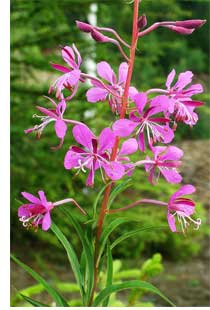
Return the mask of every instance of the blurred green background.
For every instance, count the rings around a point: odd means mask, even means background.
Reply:
[[[33,135],[25,135],[23,130],[30,127],[37,121],[31,117],[36,111],[35,106],[48,104],[42,96],[47,94],[49,86],[59,74],[52,69],[49,62],[62,63],[59,46],[75,43],[83,58],[83,68],[85,72],[87,60],[91,59],[95,62],[107,60],[116,71],[122,59],[115,46],[107,44],[95,44],[88,35],[80,32],[75,25],[75,20],[88,21],[92,3],[97,7],[97,25],[115,28],[124,39],[129,41],[131,34],[132,6],[129,1],[117,0],[113,1],[67,0],[43,0],[37,1],[11,0],[11,171],[11,246],[14,253],[25,261],[36,262],[37,266],[44,266],[44,260],[65,265],[66,259],[57,241],[51,232],[44,233],[40,231],[36,233],[24,230],[17,218],[17,209],[21,199],[20,191],[26,191],[36,194],[41,188],[45,191],[49,201],[54,201],[73,196],[86,210],[91,211],[93,201],[102,185],[100,178],[96,178],[95,189],[85,188],[85,175],[80,174],[74,179],[74,172],[66,171],[63,166],[64,155],[73,141],[70,127],[62,149],[56,152],[51,151],[50,147],[58,143],[51,125],[46,128],[40,141]],[[171,69],[175,68],[178,73],[187,70],[192,70],[195,75],[194,82],[203,83],[205,92],[197,97],[206,103],[198,112],[200,120],[193,129],[179,124],[174,144],[184,148],[188,161],[183,169],[184,183],[190,182],[202,188],[195,197],[198,202],[196,215],[202,218],[203,224],[199,232],[191,228],[185,237],[180,234],[173,234],[166,228],[142,233],[117,247],[113,256],[134,266],[143,257],[148,257],[159,251],[168,262],[178,266],[183,260],[193,264],[194,256],[201,257],[206,244],[208,207],[207,202],[208,173],[206,161],[209,156],[208,148],[209,130],[209,82],[208,77],[209,63],[208,59],[209,49],[209,21],[190,36],[182,36],[161,28],[139,41],[133,80],[133,85],[142,90],[154,87],[164,87],[165,80]],[[209,1],[143,0],[140,6],[141,13],[146,13],[149,25],[156,21],[192,19],[209,19]],[[74,100],[68,104],[67,116],[87,123],[97,135],[104,126],[111,124],[113,118],[106,103],[91,104],[86,102],[85,95],[87,87],[81,86]],[[155,198],[167,201],[169,197],[178,187],[167,185],[162,179],[155,188],[150,186],[143,170],[134,173],[132,184],[115,202],[114,207],[121,207],[140,197]],[[166,226],[166,211],[158,208],[136,208],[125,214],[131,218],[130,224],[122,227],[112,235],[113,239],[129,230],[134,226]],[[71,237],[73,244],[78,245],[78,240],[72,228],[71,232],[57,209],[53,214],[53,218]],[[27,284],[18,277],[18,282],[15,276],[17,269],[13,267],[14,287],[22,288]],[[69,206],[74,214],[79,217],[73,206]],[[135,158],[144,158],[143,154],[137,154]],[[139,223],[134,224],[131,219],[137,219]],[[198,173],[203,169],[205,176]],[[203,167],[197,169],[198,163]]]

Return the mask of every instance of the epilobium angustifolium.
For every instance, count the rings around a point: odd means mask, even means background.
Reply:
[[[94,186],[94,177],[96,173],[100,174],[103,181],[106,185],[102,202],[96,221],[96,228],[94,242],[93,269],[94,277],[87,292],[85,283],[83,289],[86,293],[84,305],[92,305],[97,287],[100,256],[100,243],[104,220],[108,214],[116,213],[140,205],[160,205],[160,212],[166,207],[168,222],[171,231],[175,232],[180,230],[184,232],[192,222],[197,230],[201,222],[199,218],[195,221],[192,217],[195,209],[195,204],[191,199],[182,197],[194,192],[195,188],[191,185],[185,185],[172,195],[168,202],[164,202],[145,198],[141,199],[119,209],[114,209],[109,204],[110,194],[117,181],[128,175],[132,176],[139,167],[145,168],[150,183],[155,185],[160,177],[164,178],[167,183],[179,183],[183,180],[178,170],[183,154],[182,150],[172,144],[179,122],[189,126],[194,126],[198,120],[198,116],[195,111],[197,107],[202,106],[202,102],[192,99],[194,95],[201,93],[203,89],[200,84],[192,84],[193,74],[191,71],[180,72],[177,79],[175,69],[168,74],[164,88],[151,88],[146,91],[138,89],[131,84],[133,71],[135,63],[135,56],[138,40],[154,31],[159,27],[164,27],[181,35],[190,35],[196,29],[204,24],[204,20],[167,21],[157,22],[150,26],[146,26],[149,22],[145,15],[139,15],[139,0],[133,0],[133,26],[131,43],[126,43],[114,29],[95,26],[80,21],[76,22],[78,29],[91,36],[97,43],[114,44],[120,51],[122,57],[117,76],[109,63],[103,60],[97,64],[97,70],[98,78],[85,72],[80,52],[75,45],[61,47],[61,52],[63,63],[59,64],[51,63],[51,66],[61,74],[49,88],[49,95],[54,94],[58,101],[48,97],[53,107],[49,109],[45,106],[36,108],[41,112],[42,116],[34,115],[40,119],[40,124],[26,130],[25,133],[37,132],[39,138],[44,128],[50,123],[54,123],[55,134],[60,140],[58,148],[62,147],[66,135],[73,135],[77,145],[71,145],[65,156],[63,169],[74,169],[78,172],[87,174],[86,186]],[[94,132],[84,123],[64,117],[65,110],[70,108],[70,102],[77,94],[78,87],[89,79],[91,87],[86,94],[87,101],[91,104],[103,105],[103,109],[109,109],[113,116],[113,123],[105,128],[99,133]],[[85,206],[80,207],[76,201],[77,197],[65,199],[54,203],[48,202],[43,191],[39,191],[39,198],[25,192],[21,193],[29,202],[19,207],[18,215],[24,226],[38,228],[41,224],[42,230],[48,230],[51,224],[51,212],[53,208],[62,204],[71,203],[75,204],[86,217]],[[132,153],[137,153],[139,158],[135,163],[129,158]],[[146,150],[153,154],[149,157],[145,154]],[[68,124],[72,127],[67,130]],[[147,178],[145,173],[145,183]]]

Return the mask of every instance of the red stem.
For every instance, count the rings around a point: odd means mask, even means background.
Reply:
[[[138,18],[139,0],[134,0],[133,20],[132,37],[130,52],[129,64],[127,77],[125,85],[124,93],[122,97],[122,106],[120,115],[120,119],[125,118],[126,110],[128,102],[129,87],[130,87],[134,64],[136,47],[138,39],[138,25],[137,27]],[[89,306],[91,306],[97,285],[98,271],[98,263],[99,241],[101,236],[103,223],[105,217],[112,185],[115,182],[111,182],[107,187],[105,191],[98,219],[96,230],[95,250],[94,261],[94,284],[92,292],[89,303]],[[116,137],[111,156],[111,161],[114,161],[116,157],[120,139],[119,137]]]
[[[143,200],[139,200],[125,207],[107,211],[107,214],[111,214],[126,210],[134,207],[140,204],[150,204],[154,205],[167,206],[167,203],[160,201],[149,199],[141,199]]]

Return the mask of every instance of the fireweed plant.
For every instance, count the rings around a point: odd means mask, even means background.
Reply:
[[[113,196],[122,190],[122,184],[117,186],[117,182],[126,176],[131,177],[139,167],[145,169],[150,183],[155,185],[160,177],[169,183],[180,183],[183,179],[178,171],[184,151],[171,144],[178,126],[180,122],[192,127],[197,123],[198,119],[195,109],[204,104],[196,100],[192,96],[203,92],[202,85],[192,83],[193,74],[190,70],[177,74],[174,68],[170,71],[163,88],[152,88],[146,91],[139,90],[132,86],[131,82],[135,61],[136,50],[139,39],[149,34],[159,27],[163,27],[180,35],[189,35],[204,24],[206,20],[162,21],[147,27],[147,20],[145,15],[139,15],[139,0],[133,0],[133,22],[131,43],[126,43],[114,29],[94,26],[80,21],[76,21],[77,27],[99,43],[115,44],[122,56],[123,61],[119,66],[118,72],[114,72],[109,63],[102,61],[97,64],[97,77],[88,74],[83,72],[81,55],[75,44],[61,48],[62,59],[61,64],[50,63],[52,67],[59,72],[61,76],[49,87],[49,95],[55,95],[56,99],[48,98],[52,107],[48,108],[38,106],[37,108],[42,115],[35,115],[40,122],[32,128],[25,130],[26,134],[34,132],[40,137],[44,129],[48,124],[53,123],[55,132],[59,140],[58,146],[52,148],[57,149],[62,147],[66,134],[72,134],[75,140],[75,144],[69,147],[64,159],[64,168],[68,170],[73,169],[87,175],[86,186],[94,187],[94,176],[99,173],[105,185],[99,193],[92,217],[76,202],[75,198],[68,198],[55,202],[49,202],[43,191],[38,191],[38,197],[23,191],[22,195],[27,201],[18,210],[19,220],[28,228],[41,229],[45,231],[51,228],[66,250],[73,271],[80,290],[81,299],[84,306],[108,306],[110,294],[125,289],[144,289],[157,294],[173,305],[157,288],[147,282],[136,280],[112,284],[112,245],[109,240],[110,233],[119,225],[126,223],[126,218],[118,218],[112,220],[110,224],[104,228],[105,217],[138,206],[153,205],[160,208],[160,212],[165,212],[169,227],[172,232],[185,232],[189,225],[193,225],[194,229],[198,229],[202,221],[198,218],[194,218],[195,204],[193,200],[185,196],[192,194],[195,190],[194,186],[189,184],[182,186],[166,201],[160,201],[143,198],[119,209],[112,209]],[[80,85],[89,80],[92,84],[86,94],[87,102],[103,104],[105,110],[107,102],[113,117],[112,126],[104,128],[100,133],[93,132],[86,124],[65,118],[65,111],[71,103]],[[55,224],[51,222],[51,214],[55,207],[61,208],[78,233],[82,246],[80,259],[69,241]],[[62,296],[32,269],[13,257],[13,259],[42,284],[55,301],[57,306],[71,306]],[[72,216],[69,207],[62,209],[62,204],[72,204],[79,209],[88,222],[95,222],[90,233],[85,225],[81,225]],[[98,289],[99,271],[106,266],[107,278],[106,286],[100,291]],[[135,163],[130,159],[130,155],[136,152],[139,154],[139,160]],[[45,305],[25,296],[26,300],[36,306]],[[96,206],[102,196],[102,205],[97,213]],[[150,150],[151,157],[145,155],[145,150]]]

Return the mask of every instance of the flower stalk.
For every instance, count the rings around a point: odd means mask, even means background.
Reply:
[[[139,0],[134,0],[133,19],[132,36],[132,40],[130,50],[129,64],[127,77],[125,85],[124,93],[122,99],[122,106],[120,115],[120,119],[124,119],[128,102],[129,89],[131,81],[134,66],[135,58],[136,47],[138,39],[138,18],[139,4]],[[96,231],[95,247],[94,264],[94,284],[90,299],[89,306],[93,305],[92,304],[94,293],[96,289],[97,285],[98,275],[98,263],[99,241],[101,236],[103,223],[107,212],[109,198],[113,182],[106,187],[105,191],[98,219]],[[120,138],[116,136],[114,146],[112,150],[111,160],[115,160],[117,153],[118,145],[119,147]]]

